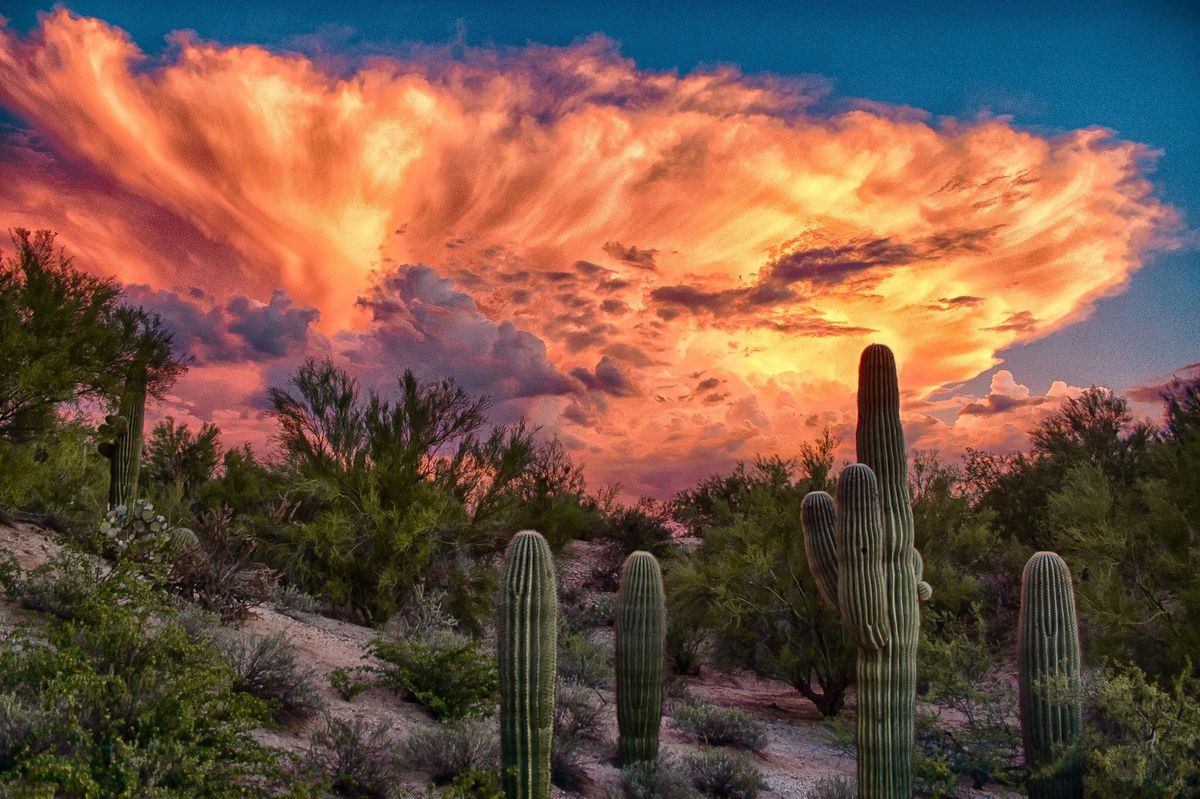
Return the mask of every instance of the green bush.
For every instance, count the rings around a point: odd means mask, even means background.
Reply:
[[[270,720],[266,703],[233,690],[233,675],[213,649],[194,642],[146,581],[118,564],[116,571],[60,614],[70,621],[51,621],[35,635],[19,630],[0,643],[0,790],[20,795],[209,797],[265,796],[284,772],[280,754],[256,743],[250,732]]]
[[[364,667],[359,667],[353,670],[349,670],[339,667],[331,671],[329,679],[331,688],[336,692],[341,699],[348,702],[361,693],[371,687],[371,682],[354,676],[353,674],[372,673],[371,669]]]
[[[377,637],[370,646],[371,653],[385,663],[378,671],[379,683],[405,693],[428,710],[436,720],[491,716],[495,711],[499,688],[497,667],[494,654],[484,648],[481,641],[452,633],[447,633],[425,640],[406,640]]]
[[[593,688],[601,688],[611,685],[614,678],[613,655],[611,649],[595,644],[585,633],[566,633],[560,632],[557,665],[558,677],[563,681],[575,683]]]
[[[499,769],[493,770],[467,769],[456,776],[450,784],[440,789],[437,795],[443,799],[503,799],[505,795],[503,789],[501,775]]]
[[[621,768],[621,782],[624,795],[629,799],[698,799],[702,796],[693,784],[691,775],[679,761],[669,756],[660,754],[656,761],[638,761]]]
[[[687,758],[685,764],[695,787],[707,796],[729,799],[753,799],[767,786],[759,770],[745,753],[725,750],[711,749]]]
[[[728,746],[760,752],[767,744],[767,729],[765,724],[746,711],[736,708],[726,708],[713,704],[694,700],[680,703],[673,710],[668,724],[672,728],[707,745],[718,746]]]
[[[276,722],[303,720],[320,708],[320,698],[312,684],[312,669],[303,669],[297,661],[295,647],[282,631],[271,635],[260,637],[230,637],[223,646],[225,657],[235,675],[233,686],[235,690],[247,693],[269,702]]]
[[[922,620],[918,672],[918,691],[923,703],[917,718],[917,781],[930,796],[953,791],[959,778],[966,778],[977,791],[987,783],[1018,785],[1023,778],[1020,734],[1012,714],[1017,701],[1015,688],[999,667],[999,659],[987,643],[988,626],[978,603],[968,609],[970,623],[950,611],[927,612]]]
[[[840,776],[821,779],[806,795],[806,799],[857,799],[857,789],[855,781],[847,777]]]
[[[1200,680],[1185,671],[1164,687],[1149,681],[1141,670],[1131,665],[1109,665],[1100,670],[1085,702],[1086,717],[1084,747],[1087,763],[1085,782],[1087,795],[1099,799],[1179,799],[1200,795]]]
[[[103,514],[107,506],[108,472],[102,458],[98,457],[92,428],[82,418],[57,422],[38,433],[35,437],[18,443],[0,439],[0,507],[44,516],[46,522],[64,530],[81,531],[90,528]]]
[[[604,707],[597,691],[578,683],[564,682],[560,679],[557,688],[554,712],[553,742],[551,756],[551,781],[563,790],[574,790],[583,784],[585,776],[580,761],[581,752],[587,741],[599,738],[604,728]]]
[[[403,756],[410,767],[427,773],[435,784],[442,785],[453,782],[465,773],[472,771],[492,771],[499,768],[500,760],[498,730],[495,721],[480,719],[462,719],[413,732],[402,745]]]
[[[23,608],[48,613],[62,620],[72,619],[77,612],[103,591],[107,581],[114,578],[112,567],[96,556],[66,551],[53,560],[24,572],[7,553],[0,554],[0,585],[8,596],[16,600]]]
[[[308,766],[324,776],[335,795],[349,799],[389,799],[392,795],[392,787],[398,775],[394,744],[389,735],[389,726],[385,723],[370,727],[363,719],[346,722],[327,715],[310,739],[307,760]]]

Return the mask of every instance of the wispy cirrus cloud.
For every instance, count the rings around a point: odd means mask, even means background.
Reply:
[[[729,67],[683,75],[641,69],[600,36],[565,48],[538,46],[501,50],[423,48],[362,58],[327,46],[320,59],[174,34],[165,54],[147,56],[118,28],[58,9],[28,35],[0,28],[0,105],[24,125],[0,138],[0,218],[7,224],[52,228],[87,267],[139,286],[137,295],[171,310],[204,361],[178,388],[180,403],[192,389],[210,399],[219,376],[262,388],[305,352],[333,356],[381,386],[406,365],[494,395],[504,416],[524,415],[575,442],[597,480],[625,477],[631,490],[663,493],[689,478],[755,452],[793,452],[800,437],[848,418],[858,351],[871,340],[894,347],[910,397],[912,436],[953,446],[991,439],[977,422],[1017,417],[980,411],[1029,397],[961,398],[950,422],[926,415],[919,398],[997,366],[997,352],[1083,319],[1097,299],[1121,291],[1152,249],[1170,240],[1177,214],[1156,199],[1146,175],[1155,153],[1097,127],[1041,136],[1002,118],[933,121],[920,111],[861,101],[833,114],[813,110],[829,86],[816,81],[745,75]],[[699,390],[699,373],[721,374],[721,385]]]

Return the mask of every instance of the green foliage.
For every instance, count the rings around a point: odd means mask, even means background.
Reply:
[[[559,650],[557,658],[557,673],[560,680],[598,689],[612,685],[614,676],[613,652],[610,648],[594,643],[585,633],[566,633],[559,631]]]
[[[67,551],[53,560],[24,572],[7,553],[0,554],[0,584],[7,596],[17,600],[22,607],[50,614],[60,619],[69,620],[99,592],[104,590],[106,582],[115,577],[112,567],[95,556]]]
[[[759,770],[748,755],[742,752],[718,749],[709,749],[685,759],[685,766],[691,777],[693,785],[704,795],[721,799],[752,799],[768,787]]]
[[[692,783],[691,776],[680,761],[665,755],[660,755],[656,761],[636,761],[621,768],[622,788],[627,799],[698,799],[702,795]]]
[[[326,715],[322,723],[310,736],[307,766],[324,776],[336,796],[346,799],[390,799],[394,794],[392,788],[398,774],[394,743],[389,736],[389,726],[386,722],[371,726],[360,717],[348,722]]]
[[[435,784],[442,785],[453,782],[468,771],[497,771],[501,762],[495,720],[465,719],[438,725],[411,733],[402,746],[402,756],[409,767],[427,773]]]
[[[918,662],[918,691],[923,704],[917,719],[915,778],[916,790],[925,796],[952,795],[960,779],[968,780],[975,790],[989,783],[1018,785],[1024,776],[1020,755],[1020,738],[1012,716],[1017,699],[1009,677],[1001,670],[999,657],[989,646],[989,627],[978,603],[971,608],[967,620],[949,611],[929,612],[924,619]]]
[[[857,789],[853,780],[846,777],[831,777],[820,780],[806,795],[806,799],[857,799]]]
[[[400,376],[393,401],[373,392],[363,393],[354,379],[331,364],[308,361],[292,376],[287,387],[270,389],[296,510],[271,551],[284,574],[306,590],[324,595],[368,623],[381,624],[401,606],[418,582],[446,591],[455,604],[454,614],[477,627],[495,585],[494,571],[483,562],[502,548],[512,524],[543,512],[552,516],[562,509],[552,495],[581,488],[579,473],[553,443],[541,449],[524,423],[494,427],[483,436],[487,398],[475,399],[449,381],[422,383],[409,371]]]
[[[726,708],[706,702],[690,701],[681,703],[674,708],[670,716],[669,726],[684,735],[693,738],[706,745],[715,746],[728,746],[760,752],[767,744],[767,726],[751,714],[738,708]]]
[[[143,469],[146,480],[152,485],[160,487],[178,486],[187,502],[194,501],[201,486],[214,477],[219,461],[220,448],[218,427],[210,423],[203,423],[199,430],[193,433],[187,424],[177,424],[173,417],[167,416],[154,427],[145,447]]]
[[[339,667],[331,671],[329,679],[331,688],[336,692],[341,699],[348,702],[371,687],[372,682],[353,676],[357,673],[370,672],[366,667],[361,667],[352,671]]]
[[[428,710],[435,719],[453,719],[493,715],[498,689],[495,657],[484,649],[480,641],[452,633],[446,633],[427,639],[395,639],[385,636],[377,637],[369,647],[371,653],[384,662],[378,672],[378,683],[405,693]]]
[[[95,457],[95,444],[91,428],[81,419],[66,419],[43,427],[19,443],[0,438],[0,508],[16,509],[46,516],[59,527],[81,530],[93,525],[106,509],[107,472],[100,459]]]
[[[258,745],[249,733],[269,718],[264,703],[233,690],[231,673],[212,649],[193,641],[144,579],[119,564],[86,595],[77,595],[64,615],[70,621],[52,622],[35,635],[19,630],[0,643],[0,788],[23,795],[210,797],[267,796],[269,784],[282,775],[279,755]]]
[[[718,665],[748,667],[760,675],[785,681],[810,699],[825,716],[839,713],[853,676],[853,650],[835,613],[821,601],[809,569],[797,523],[802,497],[814,483],[811,475],[793,478],[794,463],[776,458],[738,464],[732,475],[711,477],[693,491],[681,494],[671,503],[677,518],[703,533],[703,543],[693,556],[668,566],[666,578],[669,609],[668,651],[678,671],[694,670],[709,631]]]
[[[496,770],[467,769],[456,776],[452,782],[438,791],[437,795],[443,799],[502,799],[505,795],[502,784],[500,772]]]
[[[254,637],[232,636],[222,646],[226,661],[234,673],[233,688],[269,702],[274,719],[278,722],[303,720],[320,708],[320,698],[312,684],[313,670],[304,668],[297,662],[295,648],[285,633],[279,632],[268,636]]]
[[[1186,670],[1165,685],[1154,684],[1137,666],[1127,665],[1106,665],[1099,670],[1093,688],[1085,702],[1087,712],[1084,745],[1087,768],[1085,775],[1085,794],[1096,799],[1179,799],[1200,794],[1200,682]]]
[[[605,733],[606,707],[599,692],[579,683],[560,680],[557,687],[553,723],[553,738],[551,758],[551,779],[553,784],[565,790],[577,790],[584,782],[586,776],[580,762],[583,747],[589,741],[598,739]]]
[[[623,559],[634,552],[639,550],[665,556],[669,551],[673,536],[669,523],[671,518],[670,507],[647,497],[642,497],[634,505],[628,506],[617,504],[605,509],[600,536],[614,542],[619,559]]]

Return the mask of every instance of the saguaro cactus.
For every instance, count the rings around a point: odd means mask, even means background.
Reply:
[[[538,532],[524,531],[515,535],[507,549],[502,582],[502,608],[499,615],[497,646],[501,693],[500,718],[504,792],[509,799],[546,799],[550,792],[550,764],[555,696],[557,629],[557,593],[552,555],[545,539]]]
[[[1032,772],[1028,787],[1030,799],[1076,799],[1083,796],[1082,765],[1072,748],[1079,740],[1081,727],[1080,678],[1080,649],[1074,597],[1070,572],[1062,558],[1053,552],[1038,552],[1029,559],[1023,572],[1018,633],[1020,716],[1026,763]]]
[[[111,439],[101,443],[97,449],[110,460],[109,508],[113,509],[123,505],[130,509],[137,496],[143,445],[143,432],[146,391],[144,369],[135,367],[131,372],[122,394],[117,414],[108,416],[99,432]]]
[[[638,551],[631,554],[624,563],[616,604],[616,680],[619,760],[624,764],[642,760],[654,760],[658,753],[662,703],[662,675],[666,625],[664,587],[659,563],[651,553]]]
[[[858,796],[873,799],[906,799],[912,795],[912,764],[919,602],[933,595],[929,585],[921,581],[923,565],[914,547],[913,519],[907,481],[907,462],[899,411],[899,392],[894,357],[887,347],[872,344],[862,354],[859,372],[857,450],[860,463],[846,468],[839,479],[836,514],[830,496],[822,491],[807,495],[802,506],[806,551],[812,573],[824,600],[837,609],[858,647]]]

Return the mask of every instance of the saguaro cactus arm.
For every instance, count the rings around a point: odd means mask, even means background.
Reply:
[[[501,691],[501,743],[504,791],[508,799],[548,799],[550,791],[550,763],[556,676],[557,618],[557,595],[552,555],[545,539],[534,531],[523,531],[514,536],[507,550],[502,581],[502,606],[498,622],[497,650]]]
[[[919,602],[928,602],[932,597],[932,588],[929,583],[923,581],[923,575],[924,565],[923,558],[919,550],[914,550],[914,570],[916,581],[917,595]]]
[[[618,753],[622,764],[642,760],[652,761],[657,757],[662,708],[662,676],[666,626],[665,599],[661,570],[655,556],[638,550],[628,557],[623,567],[616,605],[616,687],[619,736]]]
[[[801,507],[801,515],[805,552],[810,570],[822,599],[836,612],[840,613],[838,598],[838,574],[836,532],[836,512],[833,498],[823,490],[806,494]]]
[[[855,464],[843,469],[838,481],[838,598],[844,623],[861,649],[876,651],[886,646],[890,638],[886,599],[886,576],[883,564],[883,534],[875,476],[869,468],[861,464]]]

